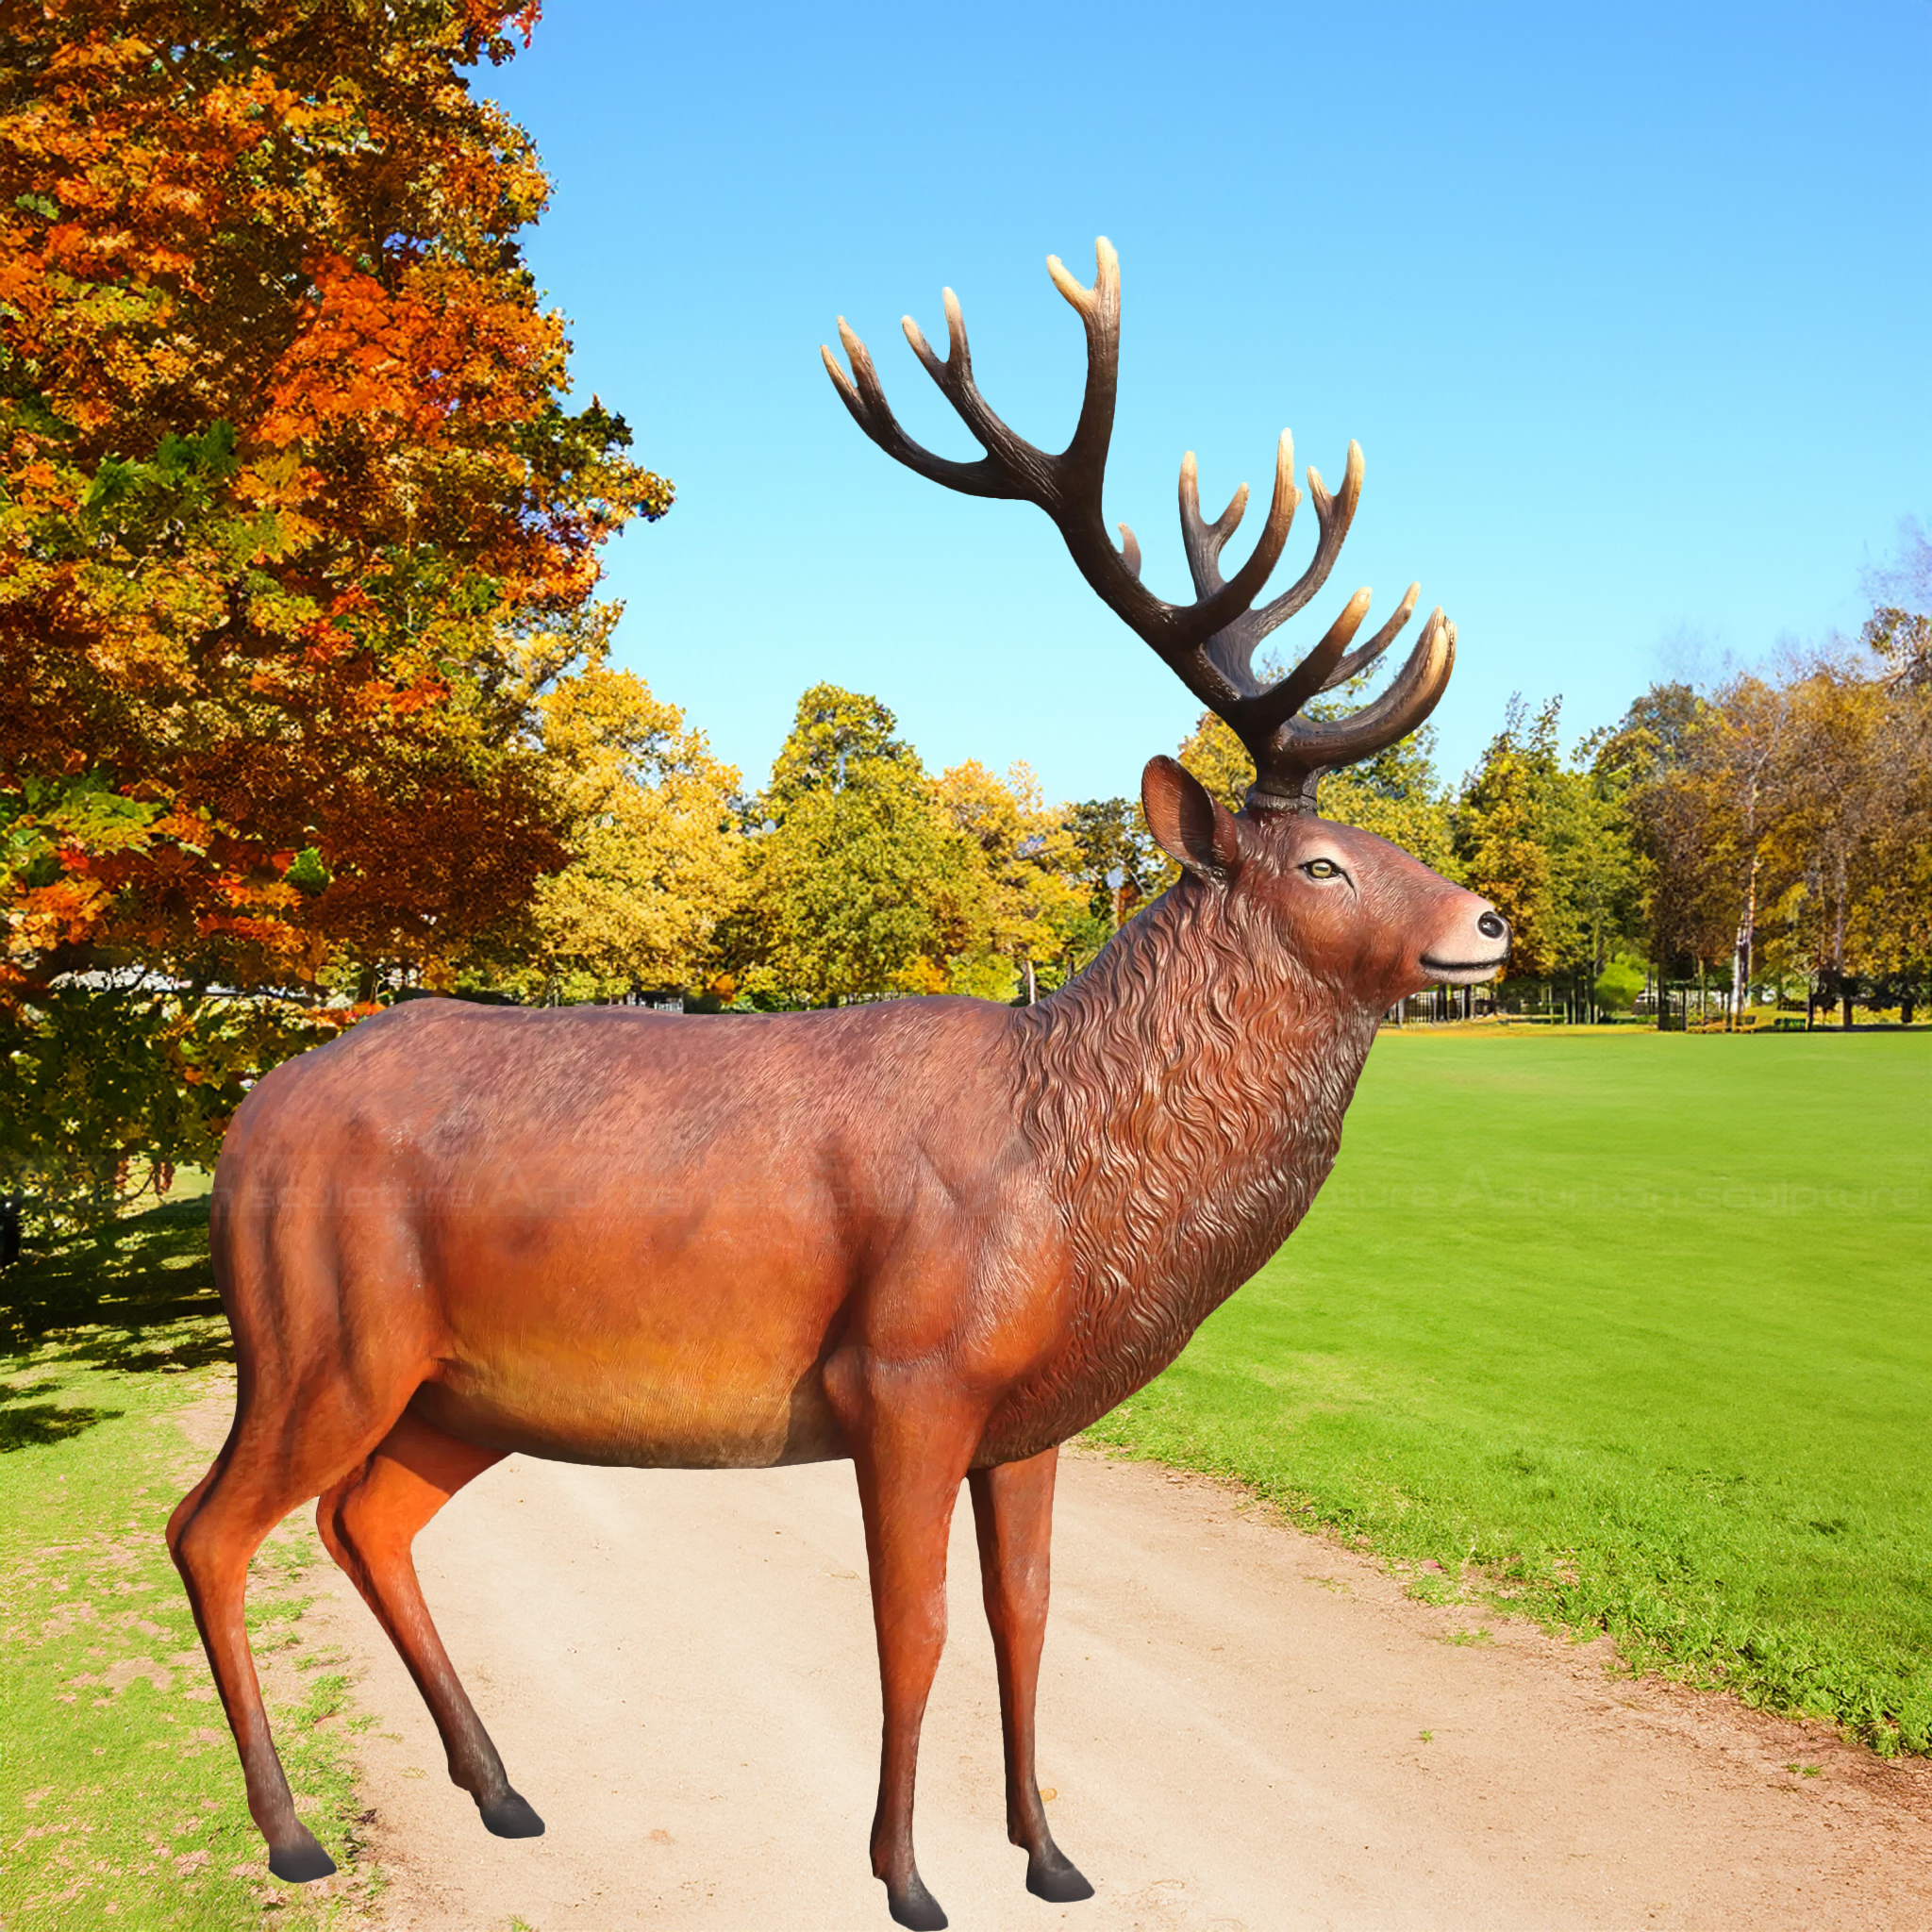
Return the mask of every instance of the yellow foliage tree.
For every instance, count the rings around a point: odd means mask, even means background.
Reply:
[[[1076,858],[1065,808],[1044,807],[1036,774],[1023,762],[1014,763],[1003,778],[974,759],[945,771],[939,782],[940,801],[955,826],[971,840],[978,853],[983,874],[979,929],[974,950],[952,962],[950,990],[1009,1001],[1024,984],[1029,1003],[1038,995],[1038,964],[1061,958],[1071,932],[1086,915],[1085,898],[1071,876]]]
[[[559,681],[538,700],[544,751],[562,806],[568,864],[537,883],[529,967],[514,982],[524,995],[575,1000],[617,997],[634,990],[691,990],[703,984],[711,935],[742,891],[744,843],[732,806],[741,774],[712,757],[705,734],[687,727],[680,708],[655,697],[640,676],[603,666]]]

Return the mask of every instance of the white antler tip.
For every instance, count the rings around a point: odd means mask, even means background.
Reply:
[[[1062,296],[1075,308],[1085,312],[1091,305],[1092,293],[1070,272],[1057,256],[1050,255],[1046,259],[1049,275]]]

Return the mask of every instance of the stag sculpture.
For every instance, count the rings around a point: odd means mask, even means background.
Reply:
[[[1026,1008],[937,997],[793,1015],[686,1017],[611,1008],[530,1011],[428,1000],[397,1008],[263,1078],[235,1118],[215,1173],[213,1261],[239,1353],[237,1415],[212,1467],[175,1510],[169,1531],[276,1875],[302,1882],[334,1868],[295,1812],[265,1715],[242,1620],[248,1558],[284,1512],[315,1496],[322,1538],[395,1643],[488,1829],[508,1838],[540,1833],[441,1648],[411,1565],[413,1537],[464,1485],[509,1453],[603,1464],[719,1469],[850,1458],[862,1505],[882,1687],[884,1749],[870,1855],[897,1923],[920,1929],[948,1923],[916,1871],[911,1828],[919,1728],[942,1644],[948,1526],[962,1481],[971,1494],[1001,1692],[1008,1829],[1035,1895],[1064,1903],[1092,1890],[1053,1840],[1035,1779],[1034,1705],[1045,1621],[1057,1447],[1168,1365],[1202,1320],[1282,1244],[1332,1168],[1346,1107],[1383,1012],[1424,985],[1484,980],[1504,961],[1507,930],[1492,908],[1379,839],[1315,815],[1318,776],[1388,745],[1428,715],[1449,676],[1456,631],[1437,610],[1389,688],[1353,716],[1311,722],[1302,707],[1381,654],[1413,611],[1415,588],[1367,644],[1353,645],[1370,601],[1359,591],[1291,673],[1265,687],[1252,670],[1256,645],[1323,587],[1357,506],[1363,463],[1353,443],[1338,494],[1308,471],[1320,541],[1298,583],[1257,608],[1299,501],[1286,433],[1260,541],[1229,578],[1219,562],[1247,499],[1205,521],[1191,455],[1180,469],[1180,513],[1195,601],[1170,605],[1142,585],[1135,539],[1109,540],[1101,497],[1117,390],[1119,269],[1104,239],[1091,289],[1048,261],[1087,332],[1085,401],[1067,450],[1050,456],[1018,438],[980,398],[954,295],[943,360],[908,320],[909,344],[986,454],[954,462],[911,442],[891,415],[864,345],[841,323],[852,373],[824,358],[857,424],[896,461],[958,491],[1031,501],[1052,517],[1087,582],[1247,745],[1257,774],[1237,817],[1166,757],[1145,767],[1146,820],[1181,875],[1071,984]]]

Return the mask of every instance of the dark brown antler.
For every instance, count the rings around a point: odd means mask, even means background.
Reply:
[[[1185,607],[1166,603],[1141,584],[1139,542],[1124,524],[1117,549],[1103,520],[1102,494],[1116,401],[1120,305],[1118,257],[1104,237],[1096,242],[1096,283],[1086,289],[1052,256],[1047,266],[1058,289],[1081,316],[1088,341],[1088,375],[1080,418],[1066,450],[1050,455],[1018,437],[989,408],[974,384],[962,313],[951,289],[944,291],[950,352],[939,358],[909,316],[902,324],[912,349],[987,455],[970,463],[941,458],[909,439],[893,417],[864,345],[841,317],[839,331],[852,367],[849,378],[828,348],[822,350],[826,368],[855,421],[889,456],[924,477],[968,494],[1031,501],[1051,516],[1089,585],[1241,739],[1255,760],[1257,777],[1246,799],[1250,811],[1313,810],[1320,774],[1364,758],[1410,731],[1428,715],[1443,691],[1453,661],[1455,628],[1437,608],[1403,670],[1373,703],[1343,720],[1312,722],[1296,715],[1309,698],[1352,677],[1388,648],[1415,608],[1417,586],[1367,645],[1348,649],[1369,608],[1369,591],[1359,590],[1322,641],[1290,674],[1265,688],[1253,674],[1253,655],[1260,641],[1312,598],[1332,570],[1359,499],[1363,458],[1352,441],[1341,493],[1331,498],[1312,466],[1307,475],[1321,530],[1315,555],[1295,586],[1257,610],[1252,606],[1282,554],[1300,497],[1292,480],[1292,441],[1282,432],[1268,518],[1253,553],[1229,580],[1220,575],[1219,555],[1244,514],[1249,491],[1244,483],[1214,524],[1201,519],[1194,456],[1185,456],[1180,474],[1180,519],[1197,601]]]

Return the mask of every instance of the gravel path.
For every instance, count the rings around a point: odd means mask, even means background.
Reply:
[[[1098,1887],[1091,1903],[1050,1907],[1023,1891],[1024,1858],[1004,1841],[996,1692],[963,1493],[953,1541],[952,1637],[924,1730],[917,1834],[921,1871],[960,1932],[1063,1925],[1084,1932],[1274,1932],[1274,1928],[1833,1927],[1932,1924],[1932,1776],[1720,1700],[1611,1677],[1605,1645],[1576,1647],[1471,1610],[1417,1605],[1374,1566],[1205,1481],[1091,1455],[1063,1457],[1041,1724],[1041,1775],[1058,1840]],[[890,1928],[883,1894],[867,1869],[879,1714],[859,1517],[848,1466],[723,1474],[594,1470],[513,1458],[479,1479],[419,1540],[419,1564],[441,1630],[517,1785],[549,1824],[541,1840],[496,1841],[447,1781],[433,1726],[386,1641],[333,1565],[313,1619],[352,1655],[359,1707],[378,1717],[362,1742],[375,1855],[391,1880],[377,1917],[396,1932],[606,1932],[606,1928]]]

